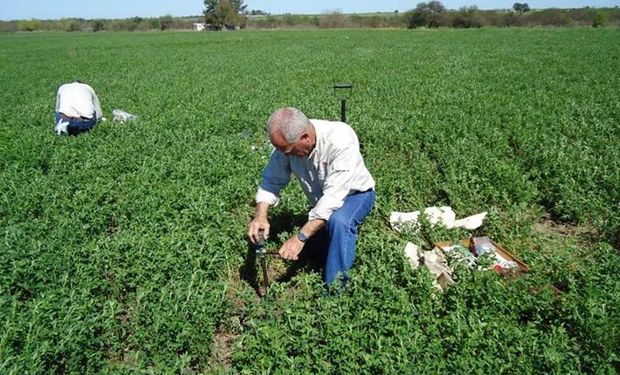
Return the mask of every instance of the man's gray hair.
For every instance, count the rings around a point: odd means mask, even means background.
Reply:
[[[292,143],[298,141],[304,131],[309,128],[310,122],[303,112],[298,109],[291,107],[287,107],[285,108],[281,108],[272,113],[267,123],[269,133],[272,134],[276,131],[280,132],[287,142]]]

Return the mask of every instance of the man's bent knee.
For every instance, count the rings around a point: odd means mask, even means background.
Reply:
[[[351,227],[352,220],[351,218],[341,214],[339,216],[336,211],[336,213],[332,214],[332,215],[327,222],[327,225],[330,230],[330,231],[337,230],[346,230],[350,227]]]

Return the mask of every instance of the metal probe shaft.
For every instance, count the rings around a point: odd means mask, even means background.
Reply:
[[[262,269],[263,273],[264,287],[266,292],[269,285],[267,270],[265,257],[266,255],[264,234],[264,230],[259,230],[259,238],[258,247],[256,251],[257,255],[259,256]]]

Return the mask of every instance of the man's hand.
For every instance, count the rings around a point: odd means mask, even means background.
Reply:
[[[285,242],[282,246],[279,251],[280,256],[285,259],[292,260],[297,260],[299,254],[303,248],[304,243],[297,238],[296,235]]]
[[[248,234],[248,238],[252,244],[256,244],[260,241],[259,231],[262,230],[264,231],[264,240],[268,239],[269,233],[270,225],[266,217],[259,216],[255,218],[249,223]]]
[[[269,236],[270,225],[267,216],[269,204],[265,202],[259,202],[257,205],[254,219],[249,223],[248,230],[248,238],[251,243],[256,245],[260,240],[259,231],[261,230],[265,231],[263,235],[265,240],[267,240]]]

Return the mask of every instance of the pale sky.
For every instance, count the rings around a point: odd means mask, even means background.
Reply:
[[[29,19],[53,19],[74,17],[90,19],[95,18],[127,18],[135,16],[146,17],[155,17],[169,14],[175,16],[201,15],[204,8],[203,1],[197,0],[0,0],[0,20]],[[329,11],[339,10],[344,13],[381,12],[405,11],[414,8],[417,3],[425,1],[421,0],[408,1],[402,0],[330,0],[299,1],[285,0],[245,0],[248,9],[260,9],[274,14],[291,13],[320,14]],[[441,2],[449,9],[457,9],[463,6],[475,5],[482,9],[506,9],[511,8],[515,1],[528,3],[532,9],[549,8],[576,8],[588,6],[595,7],[612,7],[620,5],[620,0],[454,0],[446,0]]]

